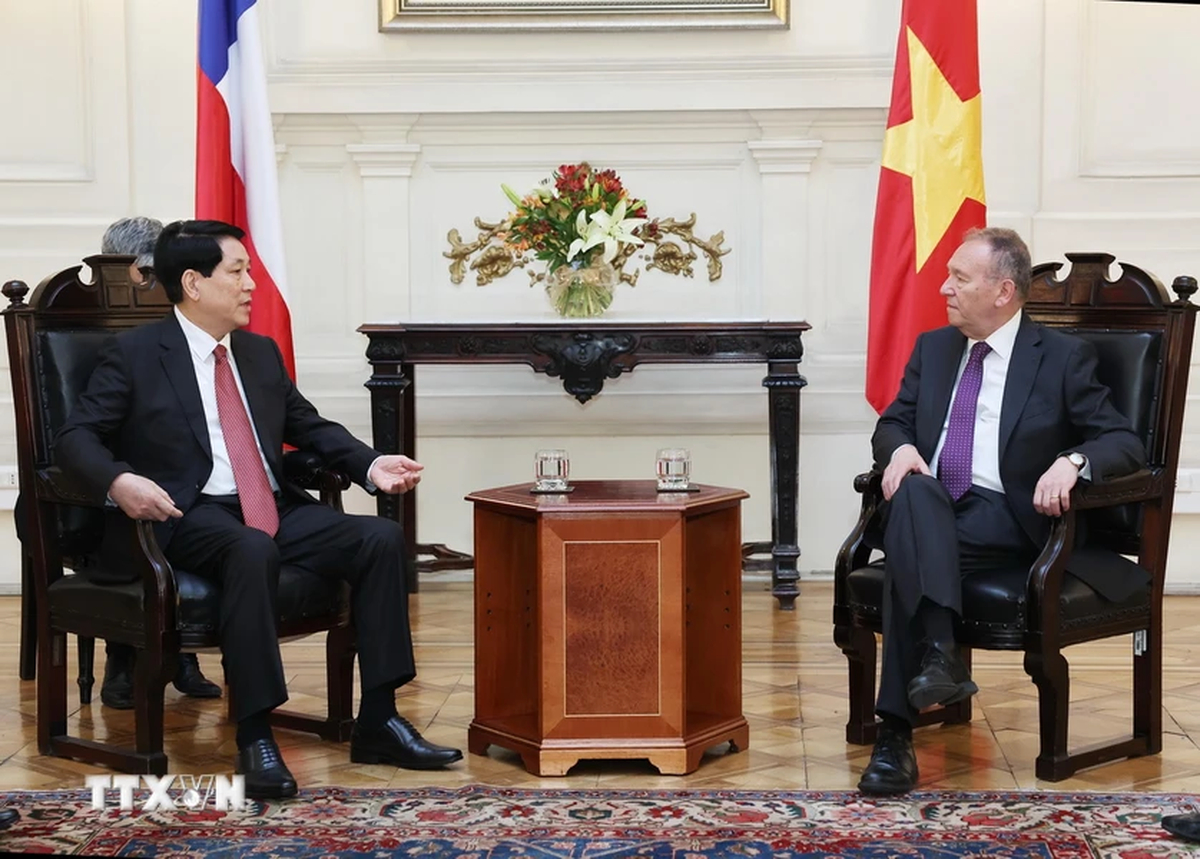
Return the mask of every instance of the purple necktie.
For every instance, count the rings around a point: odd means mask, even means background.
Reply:
[[[944,445],[939,458],[938,477],[955,501],[962,497],[971,486],[973,449],[977,404],[983,377],[983,360],[992,349],[987,343],[980,341],[972,347],[966,366],[960,379],[951,411]]]

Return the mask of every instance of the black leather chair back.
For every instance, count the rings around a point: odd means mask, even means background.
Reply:
[[[43,450],[52,451],[53,437],[63,425],[84,390],[97,363],[101,348],[114,334],[109,330],[92,328],[37,331],[34,354],[36,361],[36,391],[39,408]],[[56,505],[59,543],[63,555],[83,563],[83,558],[99,549],[105,528],[104,514],[100,509],[71,505]],[[19,522],[18,531],[24,530]]]
[[[1095,347],[1098,358],[1098,377],[1111,391],[1114,405],[1131,423],[1134,431],[1143,442],[1148,451],[1153,451],[1158,429],[1157,422],[1165,368],[1162,331],[1128,330],[1084,328],[1060,328],[1064,332],[1084,338]],[[1088,540],[1128,554],[1139,544],[1141,525],[1141,505],[1132,504],[1091,511],[1088,516]]]

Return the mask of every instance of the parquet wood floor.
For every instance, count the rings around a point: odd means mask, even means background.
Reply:
[[[484,784],[520,787],[573,787],[846,789],[854,786],[871,750],[844,743],[846,662],[831,638],[832,584],[806,582],[795,612],[779,612],[762,582],[747,583],[744,599],[744,711],[751,727],[750,749],[737,754],[710,753],[696,772],[686,777],[662,777],[646,762],[584,761],[565,778],[539,778],[526,773],[516,755],[493,747],[488,757],[472,756],[444,772],[411,772],[386,766],[350,764],[346,746],[283,730],[276,734],[287,761],[302,787],[329,785],[367,787]],[[1176,595],[1165,603],[1164,751],[1158,756],[1103,765],[1056,784],[1036,780],[1033,767],[1037,748],[1037,698],[1017,653],[976,653],[974,674],[980,688],[972,724],[916,732],[922,788],[1200,791],[1200,598]],[[469,583],[426,583],[412,602],[419,677],[399,695],[399,709],[433,741],[463,747],[473,710],[472,597]],[[82,788],[84,775],[104,771],[76,762],[38,756],[35,739],[35,684],[17,679],[19,597],[0,598],[0,726],[0,788]],[[1072,648],[1072,743],[1079,746],[1127,733],[1130,699],[1129,638]],[[225,721],[224,701],[192,701],[168,687],[166,750],[174,773],[230,772],[235,751],[233,726]],[[320,711],[324,690],[323,635],[283,645],[293,707]],[[131,738],[133,715],[101,706],[98,681],[91,705],[80,707],[72,685],[72,723],[88,736]],[[219,655],[205,652],[200,661],[209,678],[220,679]],[[70,677],[76,677],[73,639]]]

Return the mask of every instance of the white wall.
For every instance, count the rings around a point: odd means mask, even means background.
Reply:
[[[379,34],[373,0],[262,0],[301,386],[326,413],[369,436],[364,340],[354,329],[364,321],[550,318],[545,298],[519,272],[484,288],[448,281],[445,234],[452,226],[470,236],[473,216],[498,217],[507,209],[498,184],[531,185],[560,163],[579,159],[614,168],[658,216],[698,214],[700,231],[727,233],[726,275],[715,284],[644,271],[636,289],[621,288],[610,314],[620,318],[806,318],[813,326],[802,368],[811,383],[802,396],[801,568],[826,572],[857,511],[849,480],[866,465],[873,414],[862,398],[870,230],[900,0],[793,0],[791,30],[699,33]],[[1200,8],[1077,0],[980,0],[986,180],[992,221],[1021,229],[1039,261],[1073,250],[1107,250],[1169,279],[1200,270],[1200,111],[1194,92],[1200,61],[1186,40],[1200,27]],[[0,116],[19,117],[0,138],[0,279],[37,280],[95,250],[105,224],[125,214],[183,217],[192,211],[195,9],[191,0],[0,0],[0,80]],[[748,540],[769,536],[766,406],[761,368],[642,368],[607,385],[601,397],[581,407],[553,381],[520,367],[419,370],[420,456],[429,469],[420,496],[421,540],[470,548],[469,490],[528,478],[533,449],[551,444],[569,447],[577,477],[649,476],[654,448],[667,443],[691,446],[698,479],[748,488],[744,531]],[[1200,469],[1193,407],[1187,428],[1170,579],[1173,589],[1200,587],[1200,570],[1186,560],[1200,536]],[[15,463],[11,418],[0,419],[0,467]],[[0,587],[17,579],[12,540],[0,547]],[[3,385],[0,408],[11,416],[11,397]]]

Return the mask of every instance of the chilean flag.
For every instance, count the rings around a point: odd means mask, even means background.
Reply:
[[[288,305],[273,131],[266,91],[266,77],[262,58],[257,3],[253,0],[199,0],[198,96],[195,212],[198,219],[214,219],[234,224],[247,232],[244,242],[251,256],[252,273],[256,286],[248,330],[274,338],[294,379],[295,373],[290,316]]]

